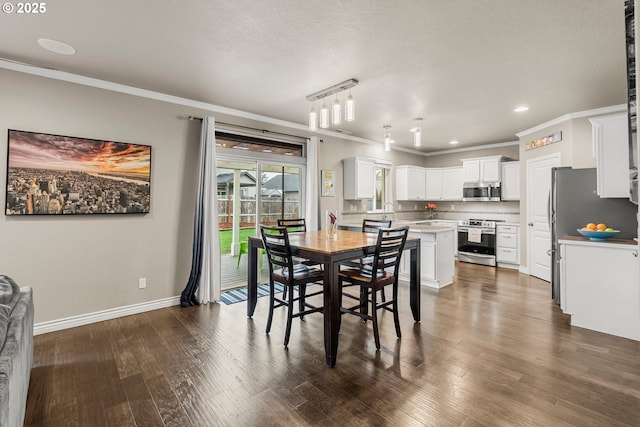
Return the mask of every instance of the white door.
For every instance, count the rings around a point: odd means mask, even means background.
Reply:
[[[549,216],[550,206],[551,176],[551,168],[561,166],[560,153],[549,155],[527,160],[527,242],[529,274],[550,282],[551,274],[551,234]]]

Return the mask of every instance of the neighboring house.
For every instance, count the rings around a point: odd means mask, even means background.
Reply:
[[[279,197],[282,195],[283,185],[283,177],[284,179],[284,196],[285,200],[294,201],[300,201],[300,178],[298,174],[285,174],[283,175],[277,175],[267,180],[263,185],[263,190],[262,192],[263,196],[274,197]]]
[[[217,193],[218,197],[232,196],[234,193],[234,175],[233,171],[228,173],[219,173],[217,176]],[[256,195],[256,178],[246,171],[242,171],[240,174],[240,190],[241,198],[254,198]]]

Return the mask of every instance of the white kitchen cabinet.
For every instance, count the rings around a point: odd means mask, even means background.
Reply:
[[[560,240],[561,307],[564,312],[571,315],[571,325],[585,328],[640,341],[640,269],[637,244],[617,244],[602,242]]]
[[[425,170],[426,180],[426,199],[430,201],[436,201],[441,200],[448,201],[462,200],[463,191],[464,175],[463,167],[454,167],[452,168],[428,168]]]
[[[355,157],[351,158],[343,159],[343,197],[347,200],[370,199],[374,198],[374,187],[375,183],[374,166],[374,162],[369,159]]]
[[[453,240],[454,256],[457,256],[458,244],[458,234],[457,229],[458,221],[452,220],[434,220],[436,221],[432,221],[432,225],[440,226],[445,227],[449,227],[453,228]]]
[[[517,160],[510,162],[503,162],[501,168],[502,168],[501,187],[501,200],[520,200],[520,164]]]
[[[410,226],[409,237],[415,237],[420,238],[421,265],[420,266],[420,285],[439,289],[452,283],[455,269],[453,229],[432,228],[429,226],[414,225],[416,226]],[[409,281],[410,263],[410,251],[405,251],[402,256],[399,274],[399,279],[405,281]]]
[[[593,155],[596,162],[597,174],[597,194],[601,197],[608,197],[612,198],[621,197],[628,198],[630,185],[628,168],[629,158],[628,124],[626,112],[604,116],[596,117],[589,119],[592,124],[592,133]]]
[[[422,201],[426,200],[426,169],[416,166],[404,165],[396,167],[396,200],[413,200]]]
[[[425,182],[426,194],[426,199],[433,201],[440,200],[442,196],[442,192],[443,176],[441,169],[429,169],[429,168],[425,170],[426,184]]]
[[[518,268],[519,262],[519,226],[513,225],[498,224],[496,228],[496,260],[499,266],[514,268]]]
[[[478,158],[462,159],[464,174],[464,182],[477,182],[481,181],[490,182],[499,182],[501,179],[501,162],[504,156],[488,156]]]

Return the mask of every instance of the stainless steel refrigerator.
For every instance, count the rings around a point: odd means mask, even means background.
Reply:
[[[621,231],[615,238],[628,239],[637,237],[637,221],[636,217],[638,206],[623,198],[600,198],[596,193],[596,168],[580,169],[575,169],[568,167],[552,168],[550,212],[552,251],[551,249],[551,270],[552,298],[560,305],[560,287],[559,260],[560,254],[558,240],[568,235],[579,235],[576,229],[582,227],[590,222],[602,223]]]

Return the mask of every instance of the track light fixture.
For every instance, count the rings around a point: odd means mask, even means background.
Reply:
[[[323,99],[331,95],[336,94],[336,98],[331,110],[331,123],[335,125],[341,124],[342,118],[342,106],[338,98],[338,93],[354,87],[358,85],[359,81],[353,78],[309,95],[305,98],[309,101],[314,102]],[[353,98],[349,91],[349,95],[346,99],[344,108],[345,114],[344,121],[351,121],[355,120],[355,106]],[[320,109],[319,124],[320,128],[325,129],[329,127],[329,109],[326,104],[326,99]],[[318,129],[315,125],[316,121],[316,117],[315,108],[312,108],[309,113],[309,129],[313,131]]]

